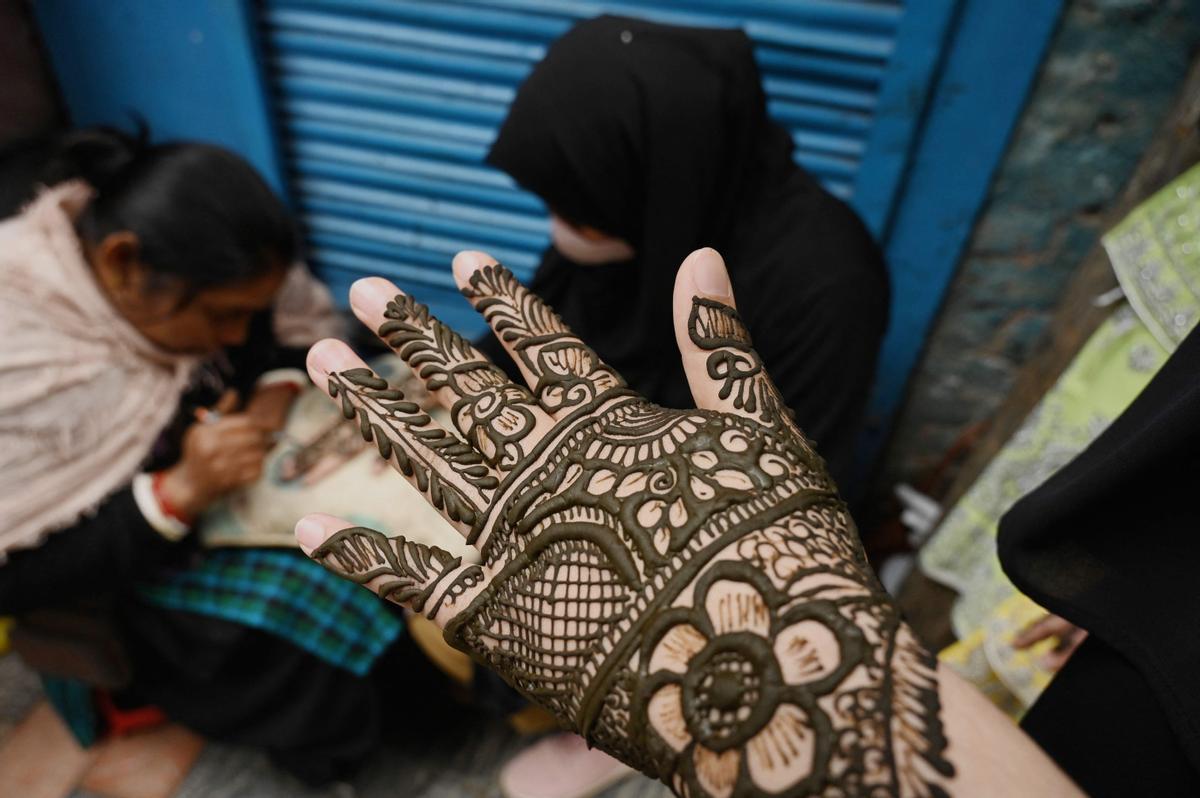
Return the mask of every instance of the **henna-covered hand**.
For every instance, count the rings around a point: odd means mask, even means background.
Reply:
[[[385,456],[480,550],[481,564],[467,564],[441,551],[318,515],[297,527],[304,548],[328,567],[428,616],[444,627],[446,640],[502,674],[512,685],[601,748],[667,783],[681,796],[812,795],[944,795],[955,777],[940,714],[936,661],[914,639],[867,565],[851,520],[822,462],[793,423],[739,320],[719,255],[701,250],[684,263],[674,297],[677,337],[698,409],[668,410],[639,397],[512,274],[477,252],[456,258],[455,278],[519,365],[530,388],[513,384],[466,341],[429,315],[428,310],[380,279],[360,281],[352,291],[352,305],[450,408],[458,434],[441,428],[421,409],[367,370],[340,342],[322,342],[310,354],[310,372]]]

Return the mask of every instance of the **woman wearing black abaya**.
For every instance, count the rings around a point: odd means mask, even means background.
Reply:
[[[857,215],[793,163],[791,137],[769,119],[750,41],[741,31],[671,27],[633,19],[603,17],[579,24],[556,42],[520,89],[487,159],[544,200],[552,214],[552,239],[531,286],[636,389],[655,402],[672,407],[690,406],[691,398],[674,342],[669,302],[677,265],[692,251],[708,244],[725,255],[741,310],[766,365],[807,434],[814,439],[844,488],[887,317],[889,289],[881,254]],[[490,335],[479,345],[501,363],[508,360]]]
[[[1135,402],[1080,456],[1016,506],[1001,521],[999,544],[1001,562],[1014,583],[1042,606],[1088,632],[1088,636],[1025,717],[1023,727],[1083,790],[1092,795],[1200,795],[1200,583],[1200,506],[1195,498],[1200,487],[1200,329],[1193,331]]]
[[[545,202],[552,215],[551,240],[531,287],[637,391],[668,407],[692,407],[692,399],[675,344],[671,315],[672,289],[678,264],[692,251],[708,244],[724,254],[741,311],[765,363],[803,430],[817,442],[837,481],[845,487],[888,313],[889,284],[880,252],[856,214],[794,164],[789,133],[767,119],[765,99],[749,39],[740,31],[672,27],[626,18],[602,17],[578,24],[552,46],[521,87],[487,159]],[[590,793],[627,771],[623,766],[571,738],[553,738],[526,752],[508,766],[501,782],[510,798],[562,798]],[[515,375],[517,370],[494,337],[488,334],[475,344]]]

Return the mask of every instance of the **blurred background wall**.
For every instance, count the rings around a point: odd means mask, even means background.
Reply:
[[[1070,272],[1098,233],[1098,222],[1175,93],[1197,39],[1196,7],[1187,0],[1036,0],[1012,4],[984,0],[853,0],[625,2],[558,0],[233,0],[81,3],[69,0],[0,0],[0,14],[33,13],[64,104],[75,124],[129,124],[132,112],[146,118],[157,136],[214,140],[245,154],[288,196],[304,225],[313,264],[339,295],[359,273],[383,273],[401,281],[451,322],[478,331],[479,322],[452,288],[445,263],[461,247],[487,248],[527,275],[545,243],[544,208],[480,161],[516,87],[552,40],[577,19],[608,11],[685,24],[740,26],[754,39],[773,116],[793,132],[798,161],[858,208],[887,250],[895,288],[893,315],[863,453],[863,478],[875,473],[877,514],[887,515],[888,486],[898,480],[923,483],[935,494],[955,468],[938,466],[998,406],[1016,370],[1040,345],[1040,334]]]

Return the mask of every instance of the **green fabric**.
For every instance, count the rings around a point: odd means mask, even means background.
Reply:
[[[1082,451],[1136,397],[1167,358],[1167,353],[1127,305],[1123,306],[1099,327],[1058,381],[944,520],[920,554],[920,565],[927,575],[962,594],[952,610],[952,623],[957,636],[964,637],[985,621],[992,609],[1016,592],[1001,570],[996,553],[996,536],[999,519],[1009,508]]]
[[[338,667],[359,675],[367,673],[376,658],[399,636],[403,624],[381,599],[358,585],[334,575],[298,552],[272,549],[242,548],[216,550],[206,553],[200,562],[185,569],[167,572],[138,586],[140,596],[158,606],[216,617],[270,632]]]
[[[41,675],[41,680],[46,699],[66,724],[81,747],[87,748],[94,744],[99,736],[99,719],[92,698],[92,690],[88,685],[78,680]]]
[[[1010,685],[1040,683],[1007,643],[1015,629],[1013,618],[1026,617],[1012,601],[1019,594],[1004,575],[995,552],[999,519],[1016,501],[1036,488],[1089,445],[1133,401],[1200,317],[1200,170],[1198,165],[1162,189],[1104,236],[1103,243],[1126,298],[1088,340],[1059,379],[945,519],[919,554],[919,563],[926,574],[961,593],[952,610],[952,626],[960,639],[981,647],[998,677]],[[964,661],[971,653],[957,652]]]

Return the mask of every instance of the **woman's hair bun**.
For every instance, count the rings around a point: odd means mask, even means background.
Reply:
[[[73,179],[83,179],[100,194],[127,176],[149,147],[147,127],[139,121],[137,133],[131,135],[113,127],[101,126],[77,130],[65,135],[48,163],[41,182],[50,185]]]

